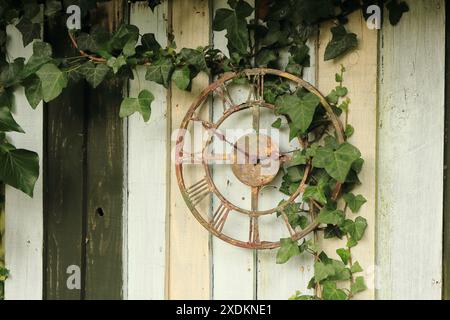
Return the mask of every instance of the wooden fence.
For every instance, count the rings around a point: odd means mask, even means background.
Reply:
[[[349,119],[356,131],[351,140],[361,151],[366,161],[361,177],[362,185],[357,191],[369,200],[360,213],[370,224],[364,238],[353,253],[364,269],[368,290],[359,297],[366,299],[440,299],[442,290],[443,171],[444,167],[445,0],[410,0],[410,10],[395,28],[385,23],[381,30],[370,30],[359,12],[350,16],[349,29],[357,34],[360,41],[357,50],[337,61],[323,62],[325,47],[330,38],[329,25],[323,25],[317,37],[309,43],[312,54],[311,67],[306,71],[305,78],[325,94],[335,87],[334,76],[342,63],[347,69],[345,83],[352,101]],[[313,274],[313,261],[308,258],[296,258],[283,265],[275,264],[276,251],[253,251],[233,247],[209,235],[189,212],[180,194],[171,161],[172,133],[179,125],[192,101],[211,80],[205,75],[200,75],[195,81],[191,92],[183,92],[173,87],[169,91],[145,81],[143,69],[139,77],[129,83],[130,96],[147,87],[155,94],[151,122],[145,123],[136,114],[119,125],[123,139],[123,152],[96,161],[123,161],[123,188],[114,210],[123,205],[121,217],[114,222],[121,239],[120,276],[116,279],[103,278],[96,286],[112,281],[120,281],[119,297],[131,299],[285,299],[299,289],[304,289]],[[43,172],[38,182],[33,200],[12,188],[6,187],[6,264],[12,275],[6,283],[6,299],[42,299],[48,291],[48,248],[43,244],[53,228],[43,221],[48,207],[44,205]],[[130,6],[129,20],[147,33],[155,33],[157,40],[163,45],[167,44],[169,32],[174,34],[178,48],[212,45],[226,51],[226,40],[222,32],[212,32],[210,15],[218,8],[226,6],[226,0],[167,0],[153,12],[142,2]],[[17,107],[16,116],[27,135],[10,135],[16,144],[37,151],[43,159],[49,119],[42,104],[32,113],[21,90],[15,93]],[[12,26],[7,29],[12,41],[7,52],[13,57],[30,56],[31,46],[23,48],[20,34]],[[86,239],[94,242],[111,233],[112,227],[95,220],[96,235]],[[62,281],[71,262],[67,259],[55,267]],[[105,294],[75,294],[75,298],[114,298]],[[327,241],[323,245],[328,249],[337,248],[340,243]],[[94,203],[88,207],[87,215],[94,215],[98,205]],[[108,261],[101,260],[100,267],[109,268]],[[56,246],[56,258],[64,248]],[[67,208],[62,206],[58,209],[62,215]],[[91,274],[100,276],[102,269]],[[233,192],[240,192],[232,184]]]

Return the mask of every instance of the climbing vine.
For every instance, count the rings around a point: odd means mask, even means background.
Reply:
[[[214,15],[213,30],[226,31],[228,53],[224,53],[211,46],[195,48],[177,48],[175,39],[171,38],[167,47],[162,47],[153,34],[129,24],[122,24],[112,33],[90,22],[91,14],[97,9],[98,0],[0,0],[0,181],[18,189],[31,196],[39,174],[39,159],[35,152],[14,147],[7,137],[6,132],[25,132],[13,118],[14,91],[22,87],[30,105],[34,110],[42,101],[49,102],[57,98],[65,88],[79,81],[87,81],[92,88],[96,88],[107,78],[114,77],[126,80],[133,79],[138,65],[146,68],[145,79],[169,88],[172,84],[183,90],[190,90],[194,78],[202,72],[215,76],[231,71],[239,71],[247,68],[266,67],[281,69],[300,77],[310,63],[308,40],[316,34],[321,23],[332,20],[332,38],[325,50],[324,61],[339,58],[357,47],[359,39],[346,26],[348,15],[359,10],[368,18],[367,8],[372,5],[387,9],[390,23],[395,25],[409,8],[403,0],[258,0],[256,9],[244,0],[228,0],[229,8],[218,9]],[[365,289],[364,278],[358,275],[362,270],[361,265],[352,259],[351,250],[362,238],[368,222],[361,216],[351,220],[348,211],[356,214],[365,201],[364,196],[351,193],[352,189],[360,183],[357,176],[364,162],[358,149],[347,141],[353,133],[353,127],[345,121],[345,142],[340,141],[330,129],[330,124],[325,118],[325,110],[321,103],[302,90],[291,92],[288,83],[275,76],[265,81],[264,100],[275,105],[277,114],[285,116],[286,124],[281,117],[272,125],[278,128],[288,125],[291,138],[301,138],[304,148],[293,153],[293,159],[284,170],[283,183],[280,190],[287,195],[297,188],[307,165],[312,165],[313,171],[303,196],[303,204],[290,205],[285,211],[293,228],[303,227],[308,216],[319,221],[325,238],[347,239],[346,246],[336,251],[341,260],[331,259],[311,240],[298,243],[290,239],[284,239],[277,255],[277,263],[284,263],[297,254],[311,254],[315,257],[314,276],[307,287],[315,289],[316,296],[295,294],[292,299],[346,299]],[[50,21],[66,13],[66,7],[76,4],[81,10],[81,30],[67,30],[67,41],[79,52],[75,57],[56,57],[50,44],[40,40],[42,19]],[[150,119],[152,104],[155,98],[150,90],[143,90],[136,96],[123,98],[119,116],[126,117],[138,112],[146,122]],[[348,91],[343,85],[345,68],[335,75],[337,86],[326,98],[335,113],[347,119],[350,102]],[[33,54],[28,60],[21,58],[11,59],[6,51],[9,40],[7,28],[11,24],[22,34],[23,46],[32,46]],[[153,10],[165,0],[148,0],[148,5]],[[8,272],[0,267],[0,284],[5,278]],[[349,281],[349,288],[342,288],[340,281]],[[288,54],[287,61],[283,63],[281,57]]]

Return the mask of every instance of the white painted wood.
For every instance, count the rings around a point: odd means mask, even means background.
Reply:
[[[381,32],[379,95],[379,130],[377,247],[377,299],[440,299],[442,282],[441,276],[442,266],[443,175],[445,56],[445,4],[443,0],[418,0],[409,2],[410,10],[394,28],[386,23]]]
[[[40,175],[35,187],[33,199],[29,197],[20,191],[8,186],[5,189],[5,211],[6,215],[5,222],[6,227],[5,238],[5,264],[12,274],[5,284],[5,299],[13,300],[17,299],[34,300],[42,299],[43,289],[43,195],[42,180],[43,134],[43,107],[41,103],[34,112],[29,105],[22,88],[14,92],[15,104],[14,116],[16,120],[22,127],[26,133],[22,134],[15,133],[7,135],[16,147],[27,149],[37,152],[40,158]],[[32,53],[32,43],[24,49],[20,32],[14,26],[7,26],[8,40],[8,53],[11,59],[22,57],[29,58]]]
[[[154,94],[155,100],[152,104],[152,114],[149,122],[145,123],[140,114],[135,114],[128,119],[128,196],[128,271],[128,299],[163,299],[165,295],[165,276],[166,244],[165,240],[167,191],[168,174],[167,150],[168,146],[167,137],[168,124],[167,113],[167,90],[161,86],[145,80],[145,67],[139,67],[138,72],[134,80],[130,82],[129,96],[137,96],[141,90],[147,89]],[[139,2],[130,6],[130,23],[136,25],[140,30],[141,34],[154,33],[158,42],[164,47],[167,45],[167,2],[157,7],[153,13],[146,2]]]
[[[253,299],[255,286],[254,279],[254,255],[252,250],[235,247],[215,237],[212,237],[213,271],[213,298],[218,300],[231,299],[239,299],[248,300]],[[224,196],[236,205],[249,209],[251,198],[250,188],[242,184],[233,174],[228,164],[214,166],[214,180],[217,186]],[[244,241],[248,240],[249,217],[235,212],[230,212],[229,217],[226,222],[223,232]],[[252,129],[251,113],[237,115],[225,123],[220,129]],[[225,37],[226,31],[213,32],[213,45],[228,55],[227,45],[228,41]],[[248,96],[248,87],[236,86],[229,90],[235,103],[244,102]],[[221,117],[223,108],[221,99],[215,99],[213,106],[213,121],[217,120]],[[229,8],[226,0],[214,0],[214,12],[220,8]],[[213,198],[213,210],[219,206],[218,198]],[[227,150],[231,153],[231,147]]]
[[[290,259],[286,264],[276,264],[276,256],[278,249],[272,250],[263,250],[258,253],[258,278],[257,287],[258,299],[265,300],[271,300],[276,299],[285,300],[291,296],[298,290],[305,294],[310,294],[313,292],[307,289],[307,284],[314,274],[313,266],[314,262],[313,256],[306,254]],[[283,221],[275,216],[263,217],[262,231],[264,235],[274,241],[278,241],[280,237],[287,238],[289,234]],[[304,79],[314,85],[316,84],[316,74],[317,56],[316,51],[317,41],[317,37],[314,37],[307,43],[310,48],[311,63],[310,67],[305,69],[304,74]],[[272,207],[278,203],[281,198],[288,198],[281,193],[274,190],[262,191],[261,201],[267,208]],[[280,142],[285,142],[289,140],[289,130],[286,129],[280,131]],[[281,143],[281,152],[298,148],[298,145]],[[271,122],[266,122],[266,125],[269,129],[274,120],[273,117]],[[281,180],[276,183],[279,187]]]

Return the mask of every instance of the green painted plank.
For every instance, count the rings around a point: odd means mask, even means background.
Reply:
[[[45,194],[44,198],[45,230],[45,273],[44,298],[49,299],[80,299],[83,290],[67,286],[67,280],[70,275],[66,272],[71,265],[81,269],[83,264],[82,254],[83,232],[83,211],[84,139],[85,114],[84,107],[84,93],[85,83],[81,82],[69,85],[59,98],[45,105],[46,123],[46,151],[44,157],[44,178]],[[68,57],[76,55],[76,51],[71,47],[66,32],[60,32],[65,26],[65,19],[48,22],[46,29],[46,40],[52,44],[55,55],[59,57],[64,56]]]
[[[94,90],[89,90],[88,105],[87,148],[87,185],[86,189],[87,203],[86,213],[87,217],[86,272],[85,299],[121,299],[123,283],[122,278],[122,225],[123,203],[123,171],[124,143],[123,120],[119,118],[119,111],[124,85],[123,81],[110,79]],[[99,13],[98,17],[105,17],[100,22],[105,26],[114,30],[121,22],[125,13],[122,1],[115,0],[99,7],[104,10],[104,15]]]

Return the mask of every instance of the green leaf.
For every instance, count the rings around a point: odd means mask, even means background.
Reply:
[[[339,256],[344,264],[347,265],[350,257],[351,256],[350,251],[349,249],[341,248],[339,249],[337,249],[336,252]]]
[[[326,264],[323,262],[318,261],[314,263],[314,274],[315,282],[319,283],[320,282],[330,277],[335,275],[335,268],[330,264]]]
[[[174,66],[170,58],[163,57],[158,60],[152,65],[148,66],[147,71],[145,76],[146,80],[155,82],[163,85],[167,88],[169,83],[170,77],[172,74]]]
[[[79,73],[83,75],[90,85],[94,88],[95,88],[103,81],[110,70],[111,70],[107,65],[103,64],[96,64],[90,61],[89,61],[87,62],[86,62],[78,69]]]
[[[307,93],[306,95],[301,98],[295,95],[286,94],[277,98],[275,105],[276,105],[276,110],[278,113],[288,115],[292,123],[293,128],[299,130],[302,134],[306,132],[311,124],[315,113],[315,111],[320,102],[320,98],[311,93]]]
[[[277,118],[277,120],[273,122],[271,126],[274,128],[279,129],[280,129],[282,124],[282,120],[281,118]]]
[[[322,185],[319,185],[315,186],[308,186],[305,190],[303,194],[303,200],[306,201],[310,199],[313,199],[317,201],[321,204],[323,205],[327,203],[327,198],[325,192],[324,186]]]
[[[213,30],[218,31],[227,30],[228,47],[231,52],[237,52],[241,54],[247,54],[247,50],[249,46],[249,37],[246,18],[252,14],[253,8],[246,2],[241,0],[237,2],[235,10],[225,9],[218,9],[214,18],[213,25]]]
[[[285,238],[280,240],[281,244],[281,245],[277,253],[276,262],[278,264],[283,264],[285,263],[292,257],[300,254],[300,251],[297,242],[292,240],[291,238]]]
[[[341,289],[337,289],[337,284],[334,282],[329,281],[323,284],[323,299],[326,300],[346,300],[347,298],[347,294]]]
[[[30,105],[33,109],[37,109],[36,108],[43,99],[42,89],[41,85],[41,81],[37,76],[33,76],[26,80],[28,81],[23,83],[25,90],[25,95]]]
[[[53,0],[46,0],[44,14],[49,17],[53,16],[62,11],[62,5],[61,1]]]
[[[344,213],[340,210],[332,210],[325,208],[323,208],[319,213],[317,219],[318,222],[324,224],[329,224],[341,226],[344,223],[345,217]]]
[[[23,43],[24,47],[25,47],[35,39],[39,39],[41,34],[41,29],[40,24],[36,23],[34,23],[29,19],[25,17],[22,17],[22,18],[16,26],[17,29],[22,33]]]
[[[17,123],[14,119],[8,107],[0,107],[0,131],[5,132],[10,132],[12,131],[24,133],[23,129]]]
[[[191,82],[190,75],[190,71],[189,69],[186,65],[185,67],[179,68],[175,70],[172,76],[172,79],[176,85],[180,90],[187,90],[189,87]]]
[[[342,143],[336,151],[332,149],[327,147],[319,147],[316,151],[315,156],[313,160],[313,166],[317,168],[324,168],[331,177],[342,183],[344,183],[354,161],[360,158],[361,154],[357,148],[348,143]]]
[[[48,63],[44,65],[37,71],[37,75],[41,81],[43,97],[45,102],[48,102],[54,99],[60,95],[63,89],[67,86],[68,82],[67,75],[59,69],[53,64]]]
[[[355,281],[351,285],[351,293],[354,295],[363,291],[367,289],[367,288],[365,284],[364,277],[360,276],[361,277],[356,277]]]
[[[344,131],[346,137],[349,138],[354,134],[354,127],[349,124],[347,124],[345,129],[345,133]]]
[[[149,121],[151,114],[151,105],[154,100],[154,96],[149,90],[143,90],[139,93],[138,98],[125,98],[122,103],[120,109],[120,114],[119,112],[120,117],[126,117],[138,112],[141,114],[145,122]]]
[[[351,269],[351,273],[358,273],[363,271],[362,267],[360,266],[359,262],[355,262],[352,266]]]
[[[343,197],[346,203],[350,209],[353,213],[357,213],[360,209],[362,205],[366,203],[367,201],[362,195],[358,195],[356,196],[352,193],[348,193],[343,196]]]
[[[270,64],[278,59],[278,57],[274,50],[267,49],[263,49],[256,55],[255,60],[256,65],[260,67],[266,67]]]
[[[208,67],[205,58],[205,56],[201,50],[197,50],[185,48],[183,48],[180,52],[180,56],[184,62],[188,65],[192,67],[198,72],[203,71],[208,72]]]
[[[400,21],[403,14],[409,11],[409,7],[405,1],[398,2],[398,0],[390,0],[387,4],[386,6],[389,11],[389,20],[391,24],[392,25],[396,25]]]
[[[354,241],[360,241],[362,238],[364,234],[367,227],[367,221],[365,218],[361,217],[357,217],[354,221],[347,219],[344,223],[342,229],[349,234]]]
[[[332,40],[328,44],[325,50],[325,61],[331,60],[336,58],[340,56],[357,47],[358,42],[357,41],[357,35],[353,33],[348,33],[343,25],[339,25],[331,29],[332,35]]]
[[[0,145],[0,180],[9,185],[22,191],[31,197],[33,196],[34,187],[39,175],[39,158],[37,154],[28,150],[5,148],[4,145]]]

